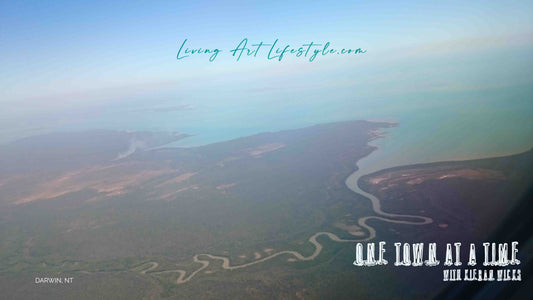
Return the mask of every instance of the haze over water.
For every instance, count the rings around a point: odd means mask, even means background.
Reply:
[[[381,120],[398,122],[399,126],[387,130],[389,137],[373,142],[381,148],[362,162],[374,168],[438,160],[463,159],[516,153],[533,147],[533,123],[529,118],[533,113],[533,39],[530,1],[477,3],[410,1],[401,3],[390,1],[363,3],[356,1],[336,1],[328,10],[308,3],[256,3],[238,6],[221,3],[197,4],[191,10],[140,3],[103,8],[92,4],[66,3],[54,6],[10,3],[2,8],[10,17],[1,20],[3,26],[0,55],[0,143],[47,132],[98,129],[149,131],[175,131],[195,135],[171,145],[181,147],[196,146],[263,132],[303,127],[321,123],[349,120]],[[251,43],[279,41],[279,45],[299,46],[308,42],[323,43],[330,42],[332,48],[363,48],[366,53],[353,56],[320,56],[313,62],[292,56],[280,61],[266,59],[263,52],[258,58],[246,57],[237,62],[230,52],[245,37]],[[215,62],[209,62],[209,56],[195,55],[177,61],[176,54],[184,38],[190,48],[222,48]],[[32,53],[39,44],[39,54]]]
[[[398,127],[385,129],[386,137],[371,142],[380,148],[359,163],[362,172],[367,173],[394,166],[425,162],[485,157],[516,153],[527,150],[533,146],[533,122],[529,119],[533,112],[531,102],[532,88],[525,86],[510,87],[458,92],[430,92],[406,95],[384,99],[359,99],[355,96],[343,95],[334,100],[335,95],[310,95],[303,100],[288,100],[282,97],[247,103],[242,101],[237,105],[225,105],[223,101],[212,100],[183,105],[172,100],[161,101],[151,100],[148,106],[145,101],[131,102],[127,107],[117,106],[93,113],[90,118],[64,118],[62,123],[51,123],[47,130],[36,130],[31,133],[96,129],[151,131],[177,131],[194,135],[166,146],[177,147],[188,147],[208,144],[263,132],[298,128],[321,123],[349,120],[372,120],[398,123]]]

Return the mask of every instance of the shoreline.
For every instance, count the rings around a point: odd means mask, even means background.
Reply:
[[[390,223],[416,225],[425,225],[434,222],[431,218],[422,216],[399,214],[384,212],[381,208],[380,200],[375,196],[360,189],[358,183],[360,178],[366,174],[358,175],[363,172],[358,166],[361,161],[370,156],[379,148],[369,143],[374,140],[372,136],[367,144],[373,149],[365,156],[356,161],[355,165],[355,169],[344,181],[346,187],[353,192],[362,196],[370,201],[372,205],[372,209],[375,214],[359,218],[357,222],[360,227],[366,229],[368,233],[364,237],[352,239],[345,239],[341,238],[334,233],[321,231],[312,235],[307,241],[316,248],[311,255],[305,256],[295,250],[283,250],[253,261],[239,265],[231,265],[230,257],[204,253],[200,253],[193,256],[194,263],[202,263],[201,267],[193,271],[187,276],[187,271],[182,269],[167,270],[151,272],[158,263],[154,261],[145,262],[140,266],[151,265],[147,268],[141,268],[140,272],[138,267],[134,268],[143,275],[152,274],[176,273],[180,274],[176,281],[177,285],[185,283],[193,279],[195,275],[209,266],[211,260],[217,260],[221,260],[222,264],[221,268],[225,270],[234,270],[244,268],[264,262],[282,255],[291,255],[294,261],[308,261],[313,260],[322,252],[323,246],[317,239],[319,236],[324,235],[334,242],[342,243],[355,242],[362,242],[372,240],[376,235],[376,230],[371,226],[367,224],[368,220],[375,219]],[[397,220],[398,218],[417,219],[422,221]],[[199,256],[207,256],[210,260],[199,259]],[[377,138],[382,138],[382,135],[376,134]]]

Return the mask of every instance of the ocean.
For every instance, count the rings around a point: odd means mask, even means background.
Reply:
[[[4,126],[2,133],[3,140],[47,132],[98,129],[147,131],[176,131],[194,135],[166,146],[175,147],[192,147],[236,138],[263,132],[299,128],[321,123],[350,120],[370,120],[394,122],[399,126],[384,130],[387,137],[371,142],[380,148],[358,164],[367,173],[388,167],[434,161],[481,158],[523,152],[533,147],[533,88],[528,86],[515,86],[479,90],[457,91],[439,91],[374,98],[357,97],[357,91],[343,90],[335,94],[335,90],[319,93],[270,93],[258,95],[238,94],[230,101],[208,95],[204,97],[175,98],[167,96],[157,101],[157,95],[150,99],[140,98],[108,106],[104,109],[82,110],[63,116],[50,116],[34,120],[24,126]]]

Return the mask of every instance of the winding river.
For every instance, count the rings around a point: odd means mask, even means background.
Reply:
[[[358,225],[368,231],[368,236],[364,238],[352,239],[343,239],[332,233],[328,232],[318,232],[311,236],[308,240],[315,248],[314,252],[309,256],[305,256],[296,251],[290,250],[280,251],[248,263],[237,265],[232,265],[228,257],[204,253],[194,255],[193,261],[202,265],[199,268],[187,275],[187,271],[180,269],[160,271],[154,271],[158,266],[158,262],[147,262],[141,265],[140,272],[138,266],[136,270],[143,274],[152,274],[179,273],[176,284],[182,284],[187,282],[194,278],[197,274],[208,267],[211,261],[216,260],[222,261],[221,269],[230,270],[240,269],[265,262],[282,255],[292,256],[292,258],[301,261],[307,261],[314,260],[321,252],[324,246],[316,240],[320,236],[327,236],[330,240],[340,243],[359,242],[371,240],[376,237],[376,230],[366,223],[368,220],[375,219],[391,223],[417,225],[425,225],[433,222],[432,218],[421,216],[396,214],[384,212],[381,208],[380,200],[375,196],[362,190],[359,186],[359,182],[361,177],[369,173],[361,168],[354,172],[346,179],[345,183],[348,188],[354,192],[363,196],[371,201],[373,211],[376,215],[362,217],[358,221]],[[368,160],[368,156],[359,161]]]

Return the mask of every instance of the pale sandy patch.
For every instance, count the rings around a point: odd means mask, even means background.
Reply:
[[[159,176],[175,172],[171,169],[144,170],[132,172],[121,168],[117,165],[99,166],[67,173],[38,185],[36,189],[30,194],[13,202],[16,204],[22,204],[42,199],[49,199],[85,189],[92,189],[103,194],[102,196],[109,197],[125,193],[129,187],[137,186],[141,183]],[[113,167],[115,170],[110,171]]]
[[[174,199],[171,199],[176,196],[176,195],[185,191],[192,190],[196,190],[200,188],[196,185],[190,185],[192,186],[188,186],[177,189],[171,192],[158,197],[157,199],[161,200],[165,200],[169,201]]]
[[[267,153],[275,151],[280,149],[286,146],[285,144],[279,143],[270,143],[268,144],[260,145],[260,146],[253,148],[248,148],[244,150],[251,156],[256,157],[261,157],[261,155]]]
[[[423,182],[424,180],[424,178],[417,178],[407,181],[407,184],[412,185],[419,184]]]
[[[388,179],[387,176],[382,176],[384,177],[376,177],[369,179],[369,182],[372,184],[378,184],[384,180]]]
[[[346,231],[350,234],[354,236],[363,236],[366,234],[360,229],[362,228],[356,225],[348,225],[344,223],[340,222],[335,224],[335,228],[336,227]]]
[[[175,177],[165,181],[155,186],[155,188],[158,188],[169,185],[178,184],[185,181],[189,179],[197,174],[197,172],[189,172],[187,173],[181,174]]]
[[[236,183],[230,183],[228,184],[222,184],[217,186],[216,189],[219,190],[224,190],[232,187],[236,185]]]

